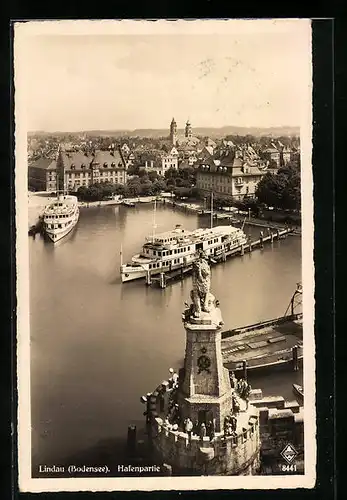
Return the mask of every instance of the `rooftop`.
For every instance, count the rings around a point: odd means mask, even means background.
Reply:
[[[55,159],[45,157],[41,157],[41,158],[29,163],[29,167],[37,168],[45,170],[52,169],[56,169],[57,163]]]
[[[102,166],[106,168],[125,168],[125,164],[121,153],[117,150],[111,151],[107,151],[97,150],[94,152],[85,152],[81,151],[75,152],[62,152],[61,157],[64,164],[65,169],[70,170],[73,168],[80,169],[84,166],[85,167],[89,167],[93,164]]]

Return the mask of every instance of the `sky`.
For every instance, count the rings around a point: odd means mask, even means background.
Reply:
[[[15,96],[25,112],[27,130],[62,131],[103,130],[133,130],[137,128],[168,128],[173,116],[179,128],[183,128],[188,117],[194,127],[220,127],[230,125],[248,127],[299,126],[309,81],[310,51],[308,40],[309,25],[294,20],[288,21],[284,29],[278,29],[278,23],[269,23],[262,29],[249,29],[251,22],[261,26],[262,21],[249,21],[245,30],[237,20],[220,30],[199,30],[193,21],[182,29],[155,29],[156,22],[149,29],[115,30],[107,32],[91,30],[47,29],[43,33],[34,31],[15,37]]]

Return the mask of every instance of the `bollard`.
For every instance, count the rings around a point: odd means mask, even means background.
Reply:
[[[240,253],[242,257],[244,254],[244,246],[242,243]]]
[[[279,233],[279,229],[276,229],[277,240],[278,238],[279,240],[280,234]]]
[[[274,235],[271,231],[271,243],[273,243],[274,239]]]
[[[135,455],[136,451],[136,441],[137,443],[136,436],[137,430],[135,425],[130,425],[129,427],[128,425],[127,444],[127,450],[130,455]]]
[[[160,273],[160,288],[164,289],[166,286],[166,284],[165,273]]]
[[[292,357],[293,367],[293,371],[297,371],[299,370],[298,361],[298,347],[296,344],[292,349]]]
[[[242,364],[243,377],[246,381],[247,379],[247,362],[248,361],[244,360],[243,359]]]
[[[148,286],[152,284],[151,275],[150,271],[148,270],[146,273],[146,285],[148,285]]]

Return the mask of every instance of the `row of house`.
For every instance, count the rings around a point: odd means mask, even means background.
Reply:
[[[61,147],[55,159],[43,157],[28,164],[28,180],[29,190],[53,192],[59,190],[76,191],[79,187],[83,186],[87,187],[96,183],[108,182],[114,184],[125,184],[127,181],[127,167],[126,162],[122,153],[119,149],[114,149],[106,151],[95,150],[83,151],[68,151]]]

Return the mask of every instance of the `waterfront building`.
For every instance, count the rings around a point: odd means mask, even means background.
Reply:
[[[197,174],[196,187],[202,191],[208,193],[212,192],[216,195],[230,197],[236,200],[241,200],[247,197],[254,197],[258,183],[265,174],[265,170],[259,168],[256,164],[252,164],[247,160],[235,156],[234,150],[228,150],[217,159],[211,156],[206,156],[200,163],[198,167]]]
[[[68,191],[76,191],[79,187],[83,186],[87,187],[93,184],[99,183],[124,184],[127,182],[127,169],[125,160],[120,149],[113,149],[106,151],[95,150],[72,152],[61,149],[57,162],[57,167],[59,179],[59,186],[63,186]]]
[[[29,163],[28,168],[28,189],[31,191],[40,191],[55,192],[57,188],[56,179],[56,175],[57,161],[54,159],[45,157],[41,157]]]

